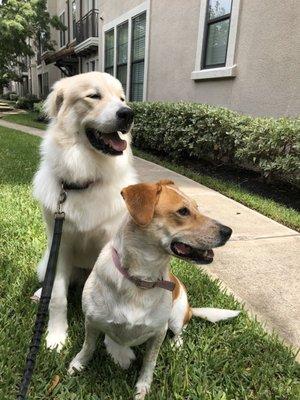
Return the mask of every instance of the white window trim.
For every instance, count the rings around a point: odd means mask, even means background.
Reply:
[[[229,32],[227,52],[226,61],[226,65],[222,67],[207,69],[201,69],[201,65],[204,41],[204,36],[206,17],[208,2],[207,0],[201,0],[200,12],[199,19],[199,25],[196,56],[195,69],[191,74],[191,79],[196,80],[206,79],[223,78],[227,78],[236,76],[237,71],[237,67],[234,63],[235,59],[235,53],[238,24],[239,13],[240,7],[240,0],[232,0],[232,6],[230,22],[230,28]]]
[[[105,64],[105,33],[113,29],[114,31],[114,62],[113,73],[116,77],[117,65],[117,59],[116,55],[117,47],[117,27],[123,23],[128,22],[128,53],[127,68],[126,97],[129,98],[130,85],[131,69],[131,46],[132,24],[132,19],[146,11],[146,23],[145,46],[145,55],[144,74],[143,97],[143,101],[146,101],[147,97],[148,70],[149,48],[150,15],[150,0],[147,0],[138,6],[134,8],[115,19],[104,25],[102,31],[102,60],[101,67],[103,72],[105,69],[104,62]]]

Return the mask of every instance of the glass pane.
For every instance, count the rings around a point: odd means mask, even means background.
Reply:
[[[218,64],[224,64],[225,66],[226,60],[226,53],[228,37],[229,25],[229,19],[208,25],[207,47],[206,52],[205,66],[212,66]]]
[[[106,69],[105,67],[105,72],[109,74],[113,75],[113,67],[107,67]]]
[[[112,30],[106,33],[105,34],[105,68],[112,67],[114,63],[114,31]]]
[[[132,44],[132,61],[141,60],[145,59],[144,58],[145,52],[145,39],[146,19],[146,15],[145,13],[133,19],[133,23]]]
[[[122,64],[127,63],[128,42],[128,23],[122,25],[117,28],[117,62],[118,64]]]
[[[143,92],[144,72],[144,61],[138,63],[132,64],[131,85],[131,100],[134,101],[142,101],[143,99]]]
[[[119,79],[122,84],[125,94],[126,92],[127,74],[127,65],[117,66],[117,79]]]
[[[231,12],[231,0],[209,0],[208,7],[208,16],[209,20],[228,14]]]

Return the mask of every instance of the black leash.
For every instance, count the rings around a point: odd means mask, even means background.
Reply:
[[[61,208],[62,205],[65,201],[67,196],[63,184],[58,203],[57,211],[55,214],[55,219],[53,235],[51,247],[46,271],[37,313],[31,342],[26,360],[25,368],[17,397],[17,400],[25,400],[27,394],[35,366],[36,359],[40,346],[41,338],[44,331],[45,323],[50,301],[56,272],[56,268],[58,256],[62,233],[63,224],[65,217],[65,215]]]

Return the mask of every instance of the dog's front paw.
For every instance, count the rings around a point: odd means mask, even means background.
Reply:
[[[145,397],[150,390],[150,385],[146,383],[137,383],[136,388],[136,393],[134,399],[135,400],[141,400],[145,399]]]
[[[66,341],[67,337],[67,331],[58,331],[60,332],[55,331],[53,332],[48,332],[47,335],[46,340],[46,344],[47,348],[60,352],[62,349]]]
[[[71,362],[68,369],[68,373],[69,375],[73,375],[73,374],[82,370],[85,368],[85,365],[80,362],[80,361],[76,359],[76,356]]]

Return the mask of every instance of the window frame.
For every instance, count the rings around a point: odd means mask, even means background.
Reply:
[[[127,75],[126,92],[125,94],[128,99],[130,98],[131,84],[131,62],[132,54],[131,56],[132,40],[132,20],[142,14],[146,13],[145,43],[144,69],[143,92],[143,102],[147,99],[148,70],[149,48],[149,38],[150,20],[149,22],[150,14],[150,0],[146,0],[145,2],[125,13],[117,18],[106,24],[102,27],[102,57],[101,70],[105,72],[105,34],[113,28],[115,33],[114,38],[114,61],[113,76],[117,77],[116,76],[117,70],[117,27],[128,21],[128,41],[127,64]]]
[[[232,0],[231,5],[231,12],[219,17],[209,20],[208,22],[209,0],[201,0],[199,20],[199,24],[197,46],[195,68],[191,75],[191,79],[196,80],[220,78],[232,78],[236,76],[237,68],[235,61],[235,53],[240,7],[240,0]],[[205,65],[205,60],[207,51],[208,29],[208,25],[228,19],[229,14],[229,28],[226,51],[225,63],[223,64]]]
[[[232,7],[234,0],[231,0],[230,11],[230,12],[221,16],[210,19],[209,18],[209,0],[207,0],[206,16],[204,33],[203,40],[204,41],[202,55],[201,65],[201,69],[208,69],[221,67],[225,67],[226,65],[227,54],[228,48],[229,34],[230,30],[231,18]],[[225,59],[224,63],[212,64],[206,64],[206,60],[208,47],[209,29],[209,26],[211,26],[220,22],[227,21],[225,20],[229,20],[229,24],[227,36],[225,55]]]

